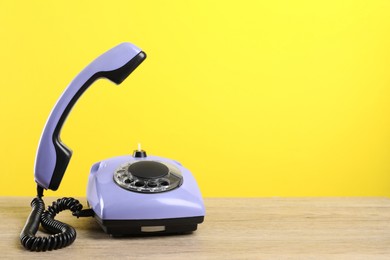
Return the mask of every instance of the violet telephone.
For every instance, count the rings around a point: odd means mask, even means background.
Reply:
[[[35,180],[37,184],[37,195],[31,203],[32,210],[20,235],[22,245],[27,249],[33,251],[44,251],[62,248],[73,243],[76,237],[76,230],[69,225],[54,219],[59,212],[65,210],[71,210],[73,215],[79,217],[94,217],[105,232],[113,236],[190,233],[196,230],[198,225],[203,222],[205,213],[204,203],[200,191],[194,178],[189,170],[184,167],[177,161],[156,156],[150,156],[139,147],[130,155],[120,156],[100,161],[91,166],[87,190],[88,209],[84,209],[78,200],[71,198],[64,198],[56,200],[46,211],[42,197],[45,189],[57,190],[63,177],[72,154],[71,150],[61,141],[60,136],[61,129],[70,111],[80,97],[94,81],[100,78],[106,78],[118,85],[144,61],[146,54],[137,47],[129,43],[122,43],[103,54],[96,59],[75,77],[65,90],[55,105],[47,121],[42,134],[37,152],[35,164]],[[40,224],[51,235],[45,236],[36,236]]]

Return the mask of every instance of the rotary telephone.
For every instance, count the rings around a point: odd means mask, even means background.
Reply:
[[[195,180],[190,171],[174,160],[156,156],[147,155],[145,151],[138,147],[133,154],[115,157],[95,163],[90,170],[87,192],[88,209],[84,209],[78,200],[71,198],[63,198],[56,201],[45,210],[45,205],[42,199],[44,190],[57,190],[60,184],[72,155],[72,151],[60,140],[60,133],[63,125],[70,111],[80,97],[94,81],[100,78],[106,78],[118,85],[145,60],[146,54],[133,44],[129,43],[122,43],[98,57],[76,76],[63,93],[55,105],[47,121],[41,136],[35,163],[35,180],[37,184],[37,195],[31,203],[32,210],[20,235],[21,244],[27,249],[33,251],[44,251],[62,248],[72,244],[76,237],[76,230],[69,225],[54,219],[57,214],[64,210],[71,210],[73,215],[79,217],[94,217],[105,232],[114,236],[186,233],[197,230],[197,225],[203,222],[205,213],[204,203],[199,189]],[[51,235],[42,237],[36,235],[40,224]]]

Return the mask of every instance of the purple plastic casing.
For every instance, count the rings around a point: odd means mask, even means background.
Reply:
[[[149,156],[145,158],[135,158],[131,156],[120,156],[99,162],[93,165],[90,172],[87,193],[87,198],[89,205],[100,219],[105,220],[141,220],[156,219],[179,218],[205,216],[205,208],[201,194],[194,178],[190,172],[180,164],[175,161],[155,156]],[[140,193],[124,189],[115,183],[113,178],[115,170],[123,164],[143,160],[147,160],[165,162],[175,165],[181,171],[183,178],[183,182],[181,186],[170,191],[152,194]]]
[[[67,106],[83,85],[94,75],[99,72],[106,71],[112,71],[120,68],[142,51],[139,48],[129,43],[123,43],[111,49],[97,58],[75,77],[65,90],[55,105],[47,121],[40,139],[35,162],[35,181],[42,187],[46,189],[49,187],[54,171],[57,158],[55,148],[53,142],[53,134],[55,129],[58,124],[62,114],[64,113]]]

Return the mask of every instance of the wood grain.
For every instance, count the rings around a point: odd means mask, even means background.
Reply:
[[[207,213],[205,221],[194,234],[174,236],[113,238],[104,233],[92,218],[80,219],[74,218],[67,212],[61,213],[57,218],[75,227],[78,233],[77,239],[70,247],[60,250],[42,253],[30,252],[24,250],[19,241],[19,234],[30,211],[29,204],[32,198],[20,197],[0,197],[1,232],[0,237],[0,258],[13,259],[22,258],[37,259],[42,257],[59,258],[99,258],[114,259],[118,258],[131,259],[279,259],[390,259],[390,198],[209,198],[205,199]],[[53,198],[45,198],[46,203],[53,201]]]

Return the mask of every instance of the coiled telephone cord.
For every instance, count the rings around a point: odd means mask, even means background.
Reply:
[[[63,248],[73,243],[76,238],[76,231],[72,226],[54,219],[59,212],[66,210],[72,211],[73,215],[78,217],[81,216],[93,216],[91,210],[82,211],[83,205],[77,200],[73,198],[62,198],[55,201],[48,208],[45,212],[45,205],[42,199],[43,195],[43,188],[37,187],[38,195],[32,200],[31,204],[32,210],[20,235],[21,244],[27,249],[31,251],[44,251]],[[52,234],[44,237],[40,236],[36,236],[40,223],[43,228]]]

